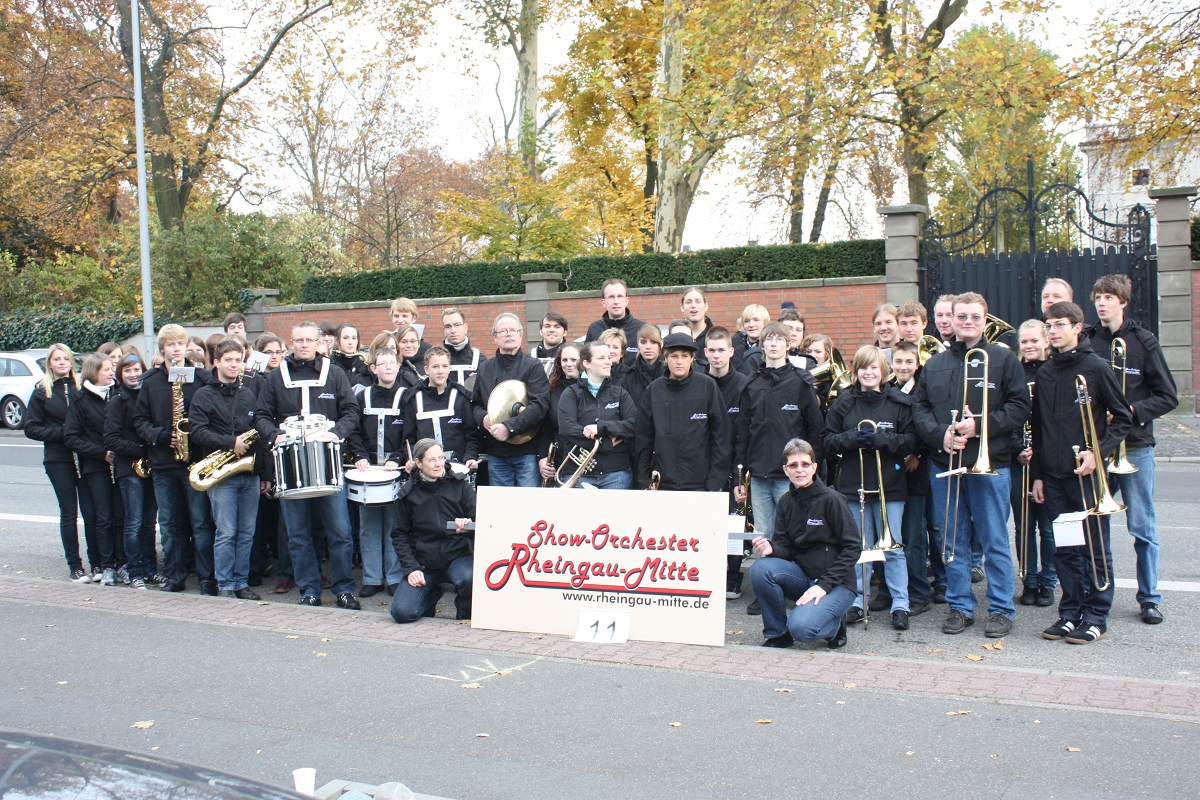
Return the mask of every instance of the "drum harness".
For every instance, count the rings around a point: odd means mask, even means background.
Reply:
[[[315,379],[295,380],[291,378],[287,360],[282,360],[278,368],[285,388],[290,389],[300,389],[301,395],[301,412],[299,420],[304,420],[310,417],[310,389],[314,387],[324,387],[328,376],[330,359],[326,358],[322,361],[319,376]],[[289,422],[295,421],[295,417],[290,417],[279,426],[290,437],[294,437],[298,429],[300,441],[306,444],[307,434],[303,422],[289,426]],[[309,461],[307,447],[303,446],[298,456],[307,467]],[[327,430],[333,427],[332,421],[327,421],[320,427]]]
[[[468,372],[472,376],[478,371],[480,356],[480,351],[476,348],[471,347],[472,359],[471,364],[450,364],[450,372],[455,375],[459,384],[467,386]]]
[[[439,446],[443,446],[443,436],[441,426],[441,419],[454,416],[457,394],[456,389],[452,386],[449,391],[448,403],[446,409],[440,410],[424,411],[424,391],[417,391],[415,398],[417,420],[430,420],[433,426],[434,438]],[[453,452],[445,454],[448,460],[452,458]],[[479,352],[476,351],[476,358]]]
[[[397,386],[394,395],[391,407],[373,407],[371,401],[371,387],[364,387],[364,414],[377,416],[377,432],[376,455],[378,465],[383,465],[386,461],[385,437],[387,421],[389,417],[399,416],[402,412],[398,407],[404,393],[401,387]],[[418,394],[417,403],[418,410],[421,410],[421,398]],[[441,444],[440,431],[438,431],[437,440]],[[437,431],[437,424],[435,420],[435,431]]]

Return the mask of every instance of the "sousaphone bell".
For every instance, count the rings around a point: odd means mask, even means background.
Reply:
[[[529,403],[528,389],[525,383],[515,379],[501,382],[490,393],[487,403],[487,415],[493,425],[506,422],[520,414]],[[536,432],[536,430],[511,435],[507,440],[510,444],[521,444],[531,441]]]

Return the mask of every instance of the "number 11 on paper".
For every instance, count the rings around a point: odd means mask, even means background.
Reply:
[[[628,641],[631,611],[606,610],[600,611],[581,609],[579,613],[579,621],[574,640],[601,644],[620,644]]]

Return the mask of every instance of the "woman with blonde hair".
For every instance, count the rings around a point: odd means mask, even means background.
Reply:
[[[87,484],[92,499],[93,517],[102,570],[101,583],[106,586],[115,586],[119,554],[113,534],[115,491],[111,471],[115,456],[105,445],[104,434],[109,396],[113,383],[115,371],[109,356],[93,352],[85,358],[82,367],[82,389],[76,392],[73,403],[68,411],[64,428],[64,444],[77,454],[81,479]]]
[[[1021,541],[1023,504],[1021,479],[1014,474],[1010,494],[1018,553],[1024,552],[1026,573],[1019,601],[1021,605],[1053,606],[1057,576],[1055,560],[1056,547],[1053,536],[1053,522],[1048,505],[1030,501],[1028,505],[1030,517],[1027,527],[1025,542]],[[1049,358],[1050,346],[1046,323],[1038,319],[1029,319],[1018,327],[1019,356],[1027,383],[1032,391],[1038,370]],[[1032,449],[1025,446],[1023,426],[1014,431],[1013,452],[1018,453],[1018,462],[1026,470],[1032,458]]]
[[[752,304],[745,307],[737,322],[738,331],[733,337],[735,368],[748,374],[754,374],[763,363],[763,358],[759,339],[763,329],[771,320],[771,315],[767,308],[759,304]]]
[[[79,379],[75,370],[74,354],[66,344],[57,343],[50,346],[45,362],[45,376],[31,396],[28,407],[24,432],[28,439],[43,442],[43,465],[53,487],[60,510],[60,536],[72,582],[84,583],[102,578],[101,559],[93,525],[88,522],[93,517],[90,491],[77,472],[73,452],[64,444],[64,429],[68,412],[79,388]],[[85,520],[84,533],[91,573],[84,570],[79,547],[77,521],[82,511]]]

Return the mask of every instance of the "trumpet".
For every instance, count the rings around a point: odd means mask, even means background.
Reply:
[[[880,450],[874,448],[876,465],[877,490],[865,490],[865,458],[861,447],[858,451],[859,458],[860,478],[858,491],[860,510],[860,534],[863,552],[885,552],[903,549],[902,545],[895,541],[890,530],[886,504],[886,496],[883,484],[884,480]],[[868,496],[876,496],[879,502],[881,521],[879,539],[872,545],[868,546],[866,540],[866,506]],[[869,604],[870,590],[869,561],[862,561],[862,568],[864,631],[869,625]],[[861,420],[857,426],[857,430],[862,431],[866,425],[873,433],[879,429],[873,420]]]
[[[1087,510],[1089,519],[1094,516],[1107,516],[1125,510],[1126,506],[1117,502],[1110,492],[1107,473],[1099,447],[1099,438],[1095,424],[1088,384],[1085,376],[1079,373],[1074,380],[1083,426],[1084,448],[1093,454],[1095,468],[1090,477],[1095,504]],[[1090,535],[1090,526],[1085,523],[1085,532],[1096,591],[1106,591],[1112,583],[1108,565],[1108,557],[1102,536],[1098,535],[1099,549],[1104,566],[1105,579],[1101,583],[1096,562],[1096,548]],[[1087,493],[1082,475],[1078,475],[1082,501],[1086,504]],[[1073,446],[1076,461],[1080,466],[1084,461],[1080,446]]]
[[[555,441],[549,445],[546,458],[548,465],[553,468],[555,465],[558,443]],[[543,478],[542,483],[542,488],[549,488],[552,478]]]
[[[574,488],[585,474],[592,469],[597,455],[602,443],[602,437],[597,436],[595,443],[590,451],[585,452],[580,446],[575,446],[567,453],[557,471],[555,476],[560,488],[567,489]],[[577,469],[565,483],[562,479],[562,470],[570,464],[577,464]]]
[[[961,505],[961,481],[964,475],[998,475],[991,467],[988,442],[989,372],[989,357],[985,348],[974,348],[966,352],[963,369],[962,410],[952,410],[950,427],[952,431],[956,426],[960,412],[964,421],[969,417],[978,419],[979,451],[974,465],[968,468],[964,465],[965,449],[950,453],[949,470],[936,474],[937,478],[951,478],[954,483],[953,522],[946,522],[944,534],[948,534],[950,545],[948,551],[943,540],[943,560],[947,563],[954,562],[956,555],[958,516]],[[982,386],[981,410],[978,414],[971,412],[968,403],[969,388],[973,381],[979,381]],[[945,519],[950,520],[951,492],[947,490]],[[982,365],[982,374],[972,374],[973,370],[977,373]]]
[[[1122,395],[1126,394],[1126,368],[1127,346],[1125,340],[1120,337],[1116,337],[1112,340],[1110,365],[1118,375]],[[1123,439],[1119,444],[1109,463],[1107,470],[1109,474],[1125,475],[1138,472],[1138,468],[1127,460],[1127,451],[1126,444]]]
[[[824,363],[812,369],[810,373],[818,385],[829,383],[825,407],[830,407],[839,393],[850,385],[853,379],[851,371],[846,365],[843,358],[837,348],[833,348],[831,357]]]
[[[1015,330],[1010,324],[999,318],[993,315],[987,314],[984,329],[984,338],[988,343],[995,344],[1007,348],[1007,345],[999,341],[1000,337]]]
[[[1018,577],[1024,580],[1028,573],[1029,541],[1030,524],[1029,520],[1031,479],[1030,464],[1022,465],[1021,508],[1021,519],[1018,536]],[[1031,420],[1026,420],[1023,427],[1022,444],[1022,449],[1029,449],[1032,445],[1032,435]],[[1032,399],[1035,383],[1030,381],[1027,385]]]

